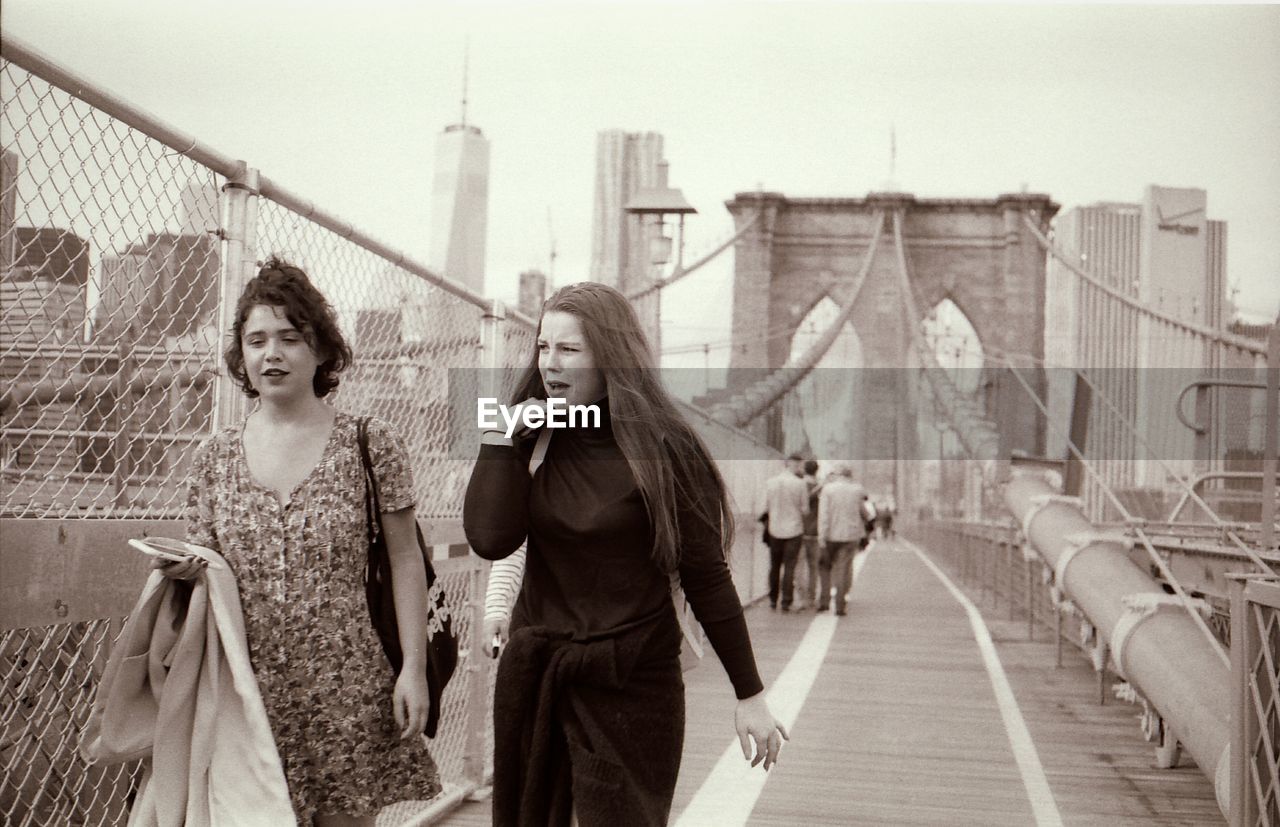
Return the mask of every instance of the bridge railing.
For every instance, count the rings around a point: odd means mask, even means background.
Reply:
[[[974,594],[981,605],[993,611],[1005,613],[1008,620],[1025,619],[1027,640],[1033,640],[1047,632],[1052,635],[1057,647],[1056,661],[1061,665],[1061,644],[1073,645],[1092,660],[1102,682],[1105,664],[1099,665],[1098,640],[1086,620],[1052,585],[1053,572],[1034,551],[1027,549],[1020,539],[1018,528],[1010,523],[952,520],[929,520],[904,524],[903,531]],[[1215,625],[1226,633],[1227,617],[1225,611]]]
[[[1232,665],[1235,678],[1233,705],[1233,759],[1231,769],[1231,805],[1230,820],[1232,825],[1280,824],[1280,655],[1280,578],[1254,575],[1234,577],[1232,584]]]
[[[1141,733],[1155,743],[1157,762],[1169,767],[1176,758],[1176,746],[1160,740],[1166,728],[1157,712],[1121,683],[1108,686],[1111,677],[1104,640],[1083,615],[1053,587],[1053,573],[1034,550],[1027,549],[1016,526],[1008,523],[978,523],[959,521],[932,521],[905,525],[901,528],[964,586],[984,610],[996,615],[1007,611],[1007,620],[1025,619],[1028,641],[1046,632],[1055,641],[1058,664],[1062,663],[1062,643],[1067,642],[1089,659],[1098,676],[1099,703],[1104,703],[1110,694],[1142,704]],[[1277,824],[1280,804],[1280,740],[1276,735],[1280,720],[1280,661],[1275,657],[1280,640],[1280,579],[1268,574],[1228,574],[1230,595],[1204,595],[1213,609],[1209,625],[1221,642],[1230,647],[1233,696],[1230,780],[1231,825]],[[1175,559],[1184,549],[1177,538],[1159,546],[1161,553]],[[1235,568],[1248,562],[1236,558]]]

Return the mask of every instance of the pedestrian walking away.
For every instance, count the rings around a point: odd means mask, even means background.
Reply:
[[[790,611],[793,601],[795,567],[802,544],[805,517],[809,508],[809,490],[803,478],[803,456],[793,453],[786,459],[784,469],[766,482],[766,511],[770,549],[769,600],[771,608],[779,608],[783,611]]]
[[[680,660],[682,634],[672,598],[672,575],[676,577],[738,697],[734,723],[746,759],[767,769],[776,763],[786,732],[768,709],[741,606],[724,556],[733,532],[724,483],[705,447],[663,387],[635,312],[619,291],[589,281],[560,288],[543,304],[536,343],[512,400],[523,422],[525,409],[546,408],[548,397],[596,409],[600,420],[554,430],[548,441],[541,427],[523,427],[510,437],[498,430],[483,431],[478,458],[464,500],[464,530],[473,549],[487,559],[500,560],[525,547],[525,567],[498,670],[494,704],[493,825],[537,824],[621,827],[667,824],[682,754],[685,702]],[[530,462],[540,441],[546,452],[541,462]]]
[[[832,478],[824,485],[819,498],[818,530],[822,553],[822,576],[821,595],[829,595],[833,585],[835,589],[834,601],[836,614],[841,617],[847,613],[848,594],[852,584],[853,556],[859,548],[864,547],[868,534],[867,521],[863,508],[868,498],[863,488],[852,480],[852,471],[847,464],[839,464]],[[819,612],[829,610],[828,600],[823,600],[817,608]]]
[[[803,601],[805,607],[817,608],[817,593],[820,581],[820,546],[817,534],[817,523],[818,501],[822,485],[818,479],[820,464],[816,460],[808,459],[803,462],[803,478],[808,490],[808,510],[804,517],[802,543],[797,565],[796,586],[800,593],[797,598],[797,603]],[[800,572],[802,562],[804,574]]]

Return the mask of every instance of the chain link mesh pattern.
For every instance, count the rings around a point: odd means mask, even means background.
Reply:
[[[222,176],[5,59],[0,64],[2,171],[0,178],[0,439],[0,513],[6,518],[174,518],[182,513],[191,449],[212,432],[214,380],[221,365],[218,304],[221,293]],[[476,390],[449,387],[448,367],[479,367],[482,310],[268,199],[258,199],[257,254],[279,253],[305,269],[334,305],[357,359],[343,377],[334,402],[351,413],[376,415],[392,423],[405,441],[415,474],[418,514],[425,519],[458,519],[471,462],[447,458],[448,440],[472,436],[452,433],[448,407]],[[141,765],[90,767],[77,750],[100,674],[121,621],[104,619],[86,623],[6,630],[0,638],[3,711],[0,715],[0,823],[20,825],[124,823]],[[440,566],[461,646],[462,662],[444,697],[440,732],[431,747],[447,788],[461,783],[470,721],[468,667],[477,562]],[[510,359],[527,357],[532,332],[509,323],[501,333]],[[399,823],[425,805],[405,801],[385,812],[382,823]]]
[[[1242,642],[1244,673],[1244,726],[1243,761],[1245,800],[1241,802],[1242,824],[1280,824],[1280,658],[1280,607],[1244,599],[1239,605],[1244,609],[1243,625],[1246,639]]]
[[[53,825],[123,824],[127,816],[128,799],[141,777],[140,762],[96,767],[85,762],[78,752],[81,729],[87,721],[96,684],[107,659],[108,644],[121,627],[119,621],[101,620],[42,628],[8,630],[0,636],[0,676],[3,680],[0,706],[0,822],[18,827]]]
[[[121,824],[126,820],[131,796],[141,778],[141,762],[101,766],[88,764],[79,753],[80,740],[111,645],[122,627],[122,619],[6,631],[0,638],[0,710],[0,823],[17,827],[72,824],[76,825]],[[440,572],[460,646],[460,664],[443,697],[439,732],[430,747],[446,789],[464,784],[463,763],[471,719],[468,704],[468,662],[471,646],[476,562]],[[424,809],[429,803],[409,801],[387,807],[379,823],[398,824]],[[494,670],[489,670],[489,703],[483,713],[487,730],[486,755],[491,755],[491,707]]]
[[[5,60],[0,62],[0,134],[3,138],[3,174],[0,178],[0,424],[0,464],[4,481],[0,510],[6,517],[171,517],[182,504],[181,478],[193,444],[208,433],[212,404],[211,378],[216,360],[214,329],[219,273],[218,175]]]

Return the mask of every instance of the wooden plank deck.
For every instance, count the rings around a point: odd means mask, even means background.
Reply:
[[[961,824],[1031,824],[1035,821],[990,684],[963,608],[906,545],[881,542],[868,555],[852,594],[849,617],[840,618],[827,655],[797,719],[779,765],[772,771],[748,822],[752,825]],[[1054,644],[1041,629],[1035,641],[1027,641],[1025,620],[1008,621],[1006,607],[980,604],[1065,824],[1222,824],[1211,785],[1188,758],[1174,770],[1154,769],[1154,753],[1138,732],[1135,707],[1112,700],[1100,707],[1095,676],[1084,658],[1067,646],[1063,668],[1054,667]],[[713,654],[687,674],[687,720],[684,758],[672,812],[673,822],[703,785],[716,761],[733,740],[733,691]],[[816,616],[809,612],[783,614],[758,605],[746,612],[763,679],[772,685]],[[473,802],[455,811],[442,824],[468,826],[489,824],[488,802]]]

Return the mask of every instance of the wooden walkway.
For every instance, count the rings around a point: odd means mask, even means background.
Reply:
[[[1036,818],[989,677],[964,608],[906,544],[881,542],[866,557],[852,595],[849,616],[838,619],[825,656],[791,729],[792,737],[744,823],[754,825],[963,824],[1036,824]],[[983,613],[1057,810],[1064,824],[1222,824],[1210,784],[1186,755],[1176,770],[1157,770],[1152,749],[1139,734],[1136,708],[1116,701],[1099,706],[1096,676],[1083,658],[1067,646],[1062,669],[1054,666],[1054,645],[1047,634],[1028,642],[1025,620],[1008,621],[1004,607]],[[711,656],[687,675],[687,723],[684,759],[672,813],[673,824],[709,780],[712,768],[734,740],[732,690],[717,662]],[[818,616],[810,612],[783,614],[756,605],[746,613],[763,678],[772,686]],[[444,825],[488,825],[488,802],[473,802],[452,813]]]

